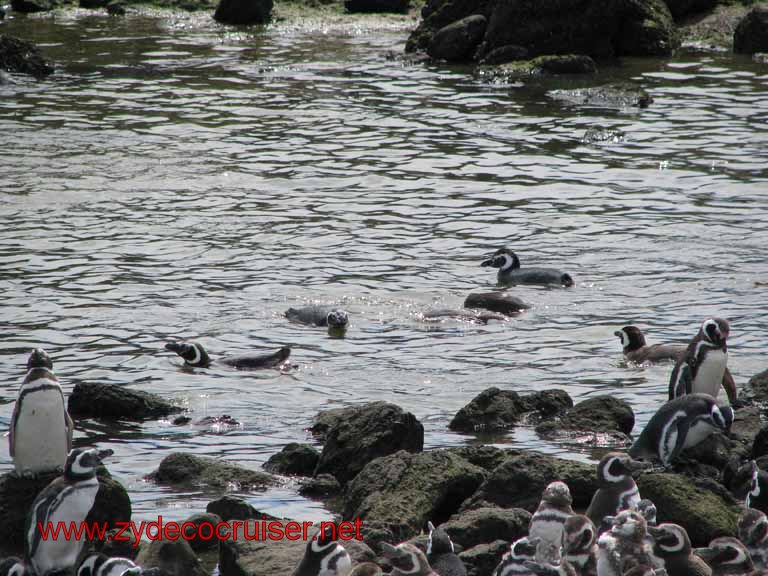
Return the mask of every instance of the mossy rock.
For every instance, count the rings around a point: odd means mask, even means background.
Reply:
[[[158,469],[148,477],[154,481],[167,484],[181,484],[204,485],[221,489],[225,489],[234,485],[239,486],[241,490],[256,489],[264,489],[277,483],[276,478],[269,474],[244,468],[235,464],[225,462],[210,458],[196,456],[184,453],[172,453],[162,460]]]

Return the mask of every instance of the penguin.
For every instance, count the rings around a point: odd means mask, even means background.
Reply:
[[[752,470],[749,490],[746,496],[745,505],[748,508],[753,508],[764,512],[768,511],[768,472],[759,469],[756,461],[752,460],[749,464]]]
[[[578,576],[578,574],[572,566],[565,559],[561,559],[558,564],[543,563],[535,561],[527,561],[523,564],[532,571],[532,573],[536,575],[549,576]]]
[[[60,521],[66,525],[83,523],[94,503],[99,487],[99,483],[96,477],[96,469],[100,462],[98,449],[73,449],[67,457],[63,475],[55,479],[38,494],[31,507],[26,520],[25,529],[25,559],[37,576],[46,576],[57,572],[73,569],[85,542],[81,540],[60,538],[44,540],[38,526],[57,526]]]
[[[645,468],[645,464],[636,461],[626,454],[615,452],[610,452],[601,459],[597,467],[598,489],[595,493],[585,514],[597,527],[599,532],[603,532],[607,527],[603,525],[603,519],[607,516],[614,516],[623,510],[637,507],[640,500],[638,488],[630,473]]]
[[[745,546],[757,570],[768,574],[768,519],[762,511],[750,508],[746,508],[742,513],[737,524],[737,534],[739,539]]]
[[[320,530],[307,544],[304,555],[292,573],[292,576],[346,576],[352,567],[352,561],[347,551],[336,539],[336,527],[330,523],[323,523]]]
[[[539,539],[535,560],[540,563],[557,564],[560,558],[560,550],[562,546],[564,524],[568,518],[574,514],[572,507],[572,498],[568,486],[559,480],[549,484],[543,492],[541,501],[529,524],[529,537]]]
[[[708,547],[695,549],[695,553],[703,559],[711,567],[713,576],[757,576],[761,574],[755,567],[746,548],[738,539],[731,537],[719,537],[711,541]]]
[[[480,309],[509,316],[517,315],[523,311],[531,308],[531,306],[525,303],[523,300],[504,291],[496,291],[492,292],[472,293],[466,297],[463,306],[467,309]]]
[[[128,558],[116,557],[111,558],[104,554],[100,553],[92,553],[86,557],[80,566],[77,572],[77,576],[123,576],[127,571],[138,569],[138,574],[141,574],[141,568]]]
[[[638,503],[637,510],[644,518],[648,527],[655,526],[657,525],[657,509],[654,503],[649,499],[641,499]]]
[[[14,557],[9,557],[0,561],[0,576],[31,576],[26,566],[21,559]]]
[[[578,514],[570,517],[565,521],[563,528],[562,552],[563,557],[574,570],[578,576],[597,576],[597,530],[594,524],[587,516]]]
[[[721,387],[725,387],[729,402],[734,403],[737,399],[737,392],[732,377],[726,379],[727,361],[728,357],[727,348],[727,340],[729,333],[729,325],[727,321],[721,318],[711,318],[704,321],[698,333],[690,342],[684,355],[677,360],[670,377],[669,386],[669,400],[693,393],[704,393],[716,398]]]
[[[349,574],[348,576],[384,576],[382,569],[377,565],[371,562],[365,562],[355,566]]]
[[[686,352],[686,347],[681,345],[659,344],[647,345],[644,335],[640,329],[633,325],[628,325],[613,333],[621,340],[624,356],[627,361],[639,364],[646,362],[676,361]]]
[[[718,407],[713,397],[707,394],[693,393],[675,399],[664,404],[651,418],[629,450],[629,455],[637,459],[659,459],[666,468],[686,449],[695,446],[704,440],[713,432],[717,430],[728,431],[734,419],[734,410],[730,407]]]
[[[693,554],[690,540],[685,528],[676,524],[664,523],[657,526],[649,526],[648,531],[653,539],[653,547],[655,556],[663,560],[665,568],[670,576],[712,576],[712,570],[700,557]]]
[[[405,542],[395,546],[382,541],[382,554],[393,567],[388,576],[441,576],[431,568],[426,556],[421,550],[411,543]]]
[[[572,287],[575,283],[570,275],[559,270],[551,268],[522,268],[518,256],[512,251],[507,248],[500,248],[489,258],[481,262],[481,266],[498,268],[497,278],[498,284],[511,285],[521,284],[532,285],[560,285],[566,287]]]
[[[635,569],[638,574],[652,573],[663,566],[655,563],[649,541],[649,537],[645,520],[639,513],[633,510],[622,510],[617,516],[610,518],[612,525],[610,529],[602,534],[598,540],[597,572],[598,576],[624,576],[630,569]]]
[[[312,305],[300,308],[289,308],[284,314],[289,320],[300,323],[322,327],[327,327],[329,335],[339,337],[345,334],[349,324],[349,318],[347,312],[334,306],[328,305]]]
[[[292,350],[286,346],[275,352],[259,354],[250,353],[220,358],[215,362],[243,370],[248,370],[264,368],[278,368],[286,362]],[[165,345],[165,349],[176,353],[184,360],[185,366],[207,368],[211,366],[214,362],[201,344],[194,342],[189,343],[183,342],[170,342]]]
[[[27,373],[19,391],[14,408],[9,431],[9,451],[14,463],[16,474],[20,476],[34,476],[40,473],[63,468],[72,445],[73,423],[67,411],[62,389],[53,371],[53,364],[48,354],[38,347],[30,355],[27,362]]]
[[[532,576],[533,574],[530,567],[526,566],[526,562],[533,561],[538,543],[538,539],[530,539],[526,536],[515,541],[511,544],[509,552],[505,553],[500,562],[493,571],[492,576]]]
[[[428,561],[433,570],[441,576],[466,576],[467,572],[466,568],[461,560],[455,552],[454,546],[447,532],[441,527],[435,528],[432,522],[428,522],[429,536],[426,553]]]

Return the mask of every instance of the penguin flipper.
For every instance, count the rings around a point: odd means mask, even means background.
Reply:
[[[691,393],[692,389],[693,380],[691,367],[687,361],[683,361],[683,362],[675,366],[670,379],[669,392],[669,399],[671,400]]]
[[[735,381],[729,369],[726,366],[722,381],[722,386],[726,392],[730,403],[733,405],[737,400],[737,395],[738,397]]]
[[[14,405],[14,407],[11,420],[11,424],[9,428],[9,453],[12,459],[14,458],[15,452],[14,431],[17,423],[18,413],[17,409],[18,403],[17,401]]]
[[[65,415],[65,425],[67,437],[67,453],[71,452],[72,446],[74,425],[72,420],[68,412],[65,407],[64,413]]]
[[[682,451],[690,426],[690,422],[686,419],[684,420],[680,420],[677,425],[677,433],[675,446],[664,464],[667,465],[673,462],[679,455]]]

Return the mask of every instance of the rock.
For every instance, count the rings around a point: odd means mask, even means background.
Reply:
[[[311,476],[316,468],[319,458],[319,452],[312,446],[307,444],[291,443],[283,448],[280,452],[271,456],[263,466],[266,471],[276,474],[288,475]]]
[[[315,477],[303,480],[300,485],[298,492],[304,497],[320,499],[325,499],[339,495],[342,491],[342,486],[335,477],[329,474],[321,474]]]
[[[352,413],[353,408],[338,408],[321,411],[315,417],[313,425],[308,430],[319,440],[324,442],[327,434],[332,428],[341,422]]]
[[[518,454],[514,451],[501,449],[494,446],[478,445],[480,446],[466,446],[446,449],[453,452],[465,460],[490,472],[504,461],[508,456]]]
[[[486,576],[492,573],[501,560],[502,556],[509,551],[510,542],[503,540],[495,540],[487,544],[481,544],[459,553],[459,557],[464,564],[467,570],[467,576]]]
[[[354,13],[407,13],[410,7],[410,0],[345,0],[344,6],[347,12]]]
[[[79,0],[79,7],[87,9],[96,9],[105,8],[110,0]]]
[[[510,542],[527,535],[531,516],[528,511],[518,508],[505,509],[496,507],[483,507],[464,511],[451,517],[442,527],[446,530],[453,541],[461,545],[465,550],[478,545],[491,542],[500,537]]]
[[[489,293],[473,293],[466,297],[464,304],[464,308],[477,309],[483,309],[508,315],[513,315],[531,307],[526,304],[520,299],[511,295],[506,292],[491,292]]]
[[[551,417],[572,406],[572,401],[566,392],[559,390],[551,390],[533,393],[522,397],[516,392],[508,390],[503,391],[493,386],[483,391],[457,413],[449,424],[451,430],[468,432],[481,431],[487,432],[507,429],[517,424],[525,412],[539,411],[541,417]]]
[[[231,520],[266,519],[277,519],[273,516],[263,514],[242,498],[229,495],[225,495],[219,499],[209,502],[206,508],[206,512],[219,516],[223,521],[228,522]]]
[[[32,13],[52,10],[59,6],[59,2],[55,0],[11,0],[11,7],[13,11],[24,13]]]
[[[759,431],[754,440],[750,455],[751,459],[756,459],[768,454],[768,426],[767,426]]]
[[[452,23],[442,28],[435,33],[427,49],[427,53],[433,58],[451,61],[468,61],[472,60],[475,50],[482,39],[487,25],[486,17],[475,14]]]
[[[553,90],[546,93],[551,98],[573,104],[602,108],[626,108],[633,107],[644,108],[650,105],[653,101],[650,95],[641,88],[629,83],[616,83],[592,88]]]
[[[116,528],[108,532],[105,540],[94,542],[96,551],[104,554],[110,557],[120,557],[127,558],[134,560],[139,552],[140,539],[137,539],[135,531]]]
[[[191,523],[198,527],[194,529],[189,525],[184,531],[184,539],[188,541],[193,551],[198,552],[215,548],[218,544],[215,532],[216,527],[223,519],[216,514],[207,512],[205,513],[196,513],[186,519],[181,525],[184,526],[185,523]],[[200,525],[206,525],[201,530]],[[210,530],[211,537],[207,538]]]
[[[767,369],[751,377],[747,385],[746,389],[740,391],[739,397],[751,403],[756,403],[765,409],[768,405],[768,369]]]
[[[528,50],[524,47],[512,44],[499,47],[494,49],[482,58],[479,63],[483,65],[496,65],[516,61],[527,60],[529,56]]]
[[[626,135],[623,131],[611,128],[606,128],[597,126],[599,127],[591,127],[586,130],[584,135],[582,138],[582,142],[586,144],[594,144],[606,142],[611,143],[618,143],[624,141]]]
[[[595,74],[597,71],[597,66],[593,59],[586,55],[572,54],[566,55],[550,55],[537,57],[531,61],[534,72],[542,72],[550,74]]]
[[[41,78],[51,74],[54,69],[43,58],[39,49],[31,43],[10,36],[0,35],[0,70],[11,72],[29,74],[37,78]]]
[[[713,539],[720,536],[736,536],[736,523],[740,513],[738,506],[730,504],[717,494],[709,490],[701,490],[692,479],[678,474],[660,473],[644,473],[636,480],[642,497],[651,499],[658,509],[658,523],[669,522],[685,526],[694,547],[706,546]]]
[[[184,453],[172,453],[162,460],[158,469],[148,477],[158,483],[206,485],[211,487],[223,489],[237,484],[241,490],[256,489],[263,489],[277,483],[274,477],[265,473],[244,468],[237,465],[205,457],[200,457]]]
[[[718,4],[717,0],[665,0],[665,2],[675,20],[678,21],[689,15],[704,12],[712,9]]]
[[[419,452],[423,450],[424,428],[414,415],[393,404],[382,402],[375,402],[348,408],[343,417],[328,431],[323,449],[314,474],[332,473],[343,486],[349,481],[369,462],[376,458],[404,450],[412,452]]]
[[[125,15],[127,10],[126,5],[122,0],[110,0],[106,6],[107,13],[114,16],[121,16]]]
[[[128,420],[140,420],[164,417],[184,411],[181,407],[175,406],[158,395],[117,385],[96,383],[77,383],[68,399],[68,411],[73,417],[115,420],[121,419]]]
[[[738,53],[751,54],[768,51],[768,7],[763,7],[759,6],[754,8],[739,22],[734,33],[733,48],[734,52]],[[767,373],[763,372],[760,376],[763,376]]]
[[[462,510],[474,509],[479,503],[483,506],[492,505],[508,508],[522,508],[531,512],[536,511],[544,488],[555,478],[567,483],[573,497],[573,508],[578,510],[587,508],[598,485],[595,465],[589,465],[533,452],[510,450],[507,459],[490,473],[478,490],[462,506]]]
[[[214,14],[214,19],[221,23],[238,25],[263,24],[270,20],[273,6],[273,0],[220,0],[218,5]]]
[[[368,464],[348,486],[345,496],[343,518],[347,520],[360,518],[365,526],[370,522],[377,522],[392,533],[398,542],[419,533],[428,520],[437,525],[459,509],[462,502],[473,493],[486,477],[486,472],[447,450],[434,450],[426,453],[414,454],[404,451],[374,460]]]
[[[97,472],[99,480],[99,488],[94,505],[87,517],[85,522],[105,524],[111,529],[119,526],[115,523],[130,521],[132,513],[131,501],[126,489],[117,481],[110,476],[106,469],[102,465]]]
[[[577,404],[566,413],[557,423],[558,428],[564,430],[573,430],[599,432],[612,432],[617,431],[626,434],[630,434],[634,426],[635,418],[631,406],[626,402],[611,395],[600,395],[585,400]]]
[[[176,540],[166,540],[160,539],[151,541],[148,546],[142,546],[135,562],[144,569],[159,568],[163,571],[163,576],[208,576],[192,548],[186,540],[180,538]]]

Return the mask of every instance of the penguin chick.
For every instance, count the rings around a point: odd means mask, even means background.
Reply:
[[[631,475],[633,471],[645,468],[645,464],[634,460],[628,455],[617,452],[610,452],[604,456],[597,465],[598,489],[595,493],[585,514],[601,532],[608,528],[602,524],[605,516],[614,516],[623,510],[636,507],[640,500],[639,490]]]
[[[572,507],[572,498],[568,486],[559,480],[551,483],[545,488],[540,503],[529,524],[529,537],[540,539],[535,558],[538,563],[558,564],[560,558],[563,536],[563,526],[567,519],[574,514]]]
[[[331,523],[326,522],[322,524],[319,532],[308,541],[304,554],[297,567],[292,571],[292,576],[346,576],[351,569],[352,563],[350,556],[342,545],[336,539],[336,527]]]
[[[510,549],[502,558],[500,562],[494,570],[491,576],[533,576],[533,572],[529,568],[525,566],[525,562],[534,560],[536,550],[538,543],[538,539],[529,539],[529,537],[524,537],[517,540],[511,544]]]
[[[641,499],[638,503],[637,507],[637,511],[643,516],[646,521],[647,526],[656,526],[657,522],[657,509],[654,503],[649,499]]]
[[[464,564],[455,552],[453,543],[448,534],[442,527],[436,527],[428,521],[429,537],[426,553],[428,561],[433,570],[442,576],[466,576],[467,572]]]
[[[660,525],[648,527],[648,531],[654,542],[653,546],[655,555],[662,560],[669,576],[712,576],[712,570],[700,557],[693,554],[689,537],[685,529],[677,524],[664,523]]]
[[[278,368],[290,357],[291,349],[286,346],[274,352],[268,353],[247,353],[235,356],[229,356],[218,359],[217,363],[243,370],[266,368]],[[184,342],[170,342],[165,345],[165,349],[176,353],[184,360],[185,366],[207,368],[214,363],[203,346],[195,342],[188,343]]]
[[[713,576],[757,576],[762,573],[756,569],[745,547],[738,539],[731,537],[720,537],[711,541],[708,547],[695,549],[695,553],[699,556],[711,567]]]
[[[597,576],[597,530],[592,521],[586,515],[574,515],[567,519],[563,527],[563,537],[562,541],[563,557],[574,569],[578,576]]]
[[[383,555],[393,567],[390,576],[441,576],[431,569],[431,567],[425,554],[413,544],[406,542],[402,543],[397,546],[392,546],[390,543],[382,542],[382,551]]]
[[[598,553],[597,570],[598,576],[623,576],[626,571],[637,566],[664,568],[654,562],[645,520],[640,514],[633,510],[624,510],[612,519],[612,527],[598,539]]]
[[[762,511],[750,508],[746,508],[742,513],[737,524],[737,534],[739,539],[745,546],[755,566],[755,569],[764,573],[768,573],[768,519]]]

